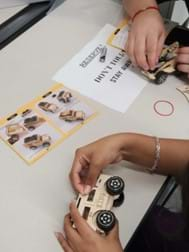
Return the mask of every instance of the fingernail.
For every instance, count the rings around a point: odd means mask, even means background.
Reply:
[[[83,193],[85,194],[83,195],[86,195],[90,193],[91,189],[92,189],[90,185],[85,185]]]
[[[58,232],[54,232],[55,235],[58,240],[59,238],[59,233]]]
[[[70,204],[70,208],[72,206],[76,206],[76,201],[74,200],[72,200]]]

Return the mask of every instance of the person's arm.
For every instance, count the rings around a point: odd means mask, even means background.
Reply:
[[[127,14],[131,17],[133,17],[136,12],[149,6],[154,6],[158,7],[158,6],[155,0],[139,0],[141,1],[137,0],[123,0],[123,5]]]
[[[148,70],[153,69],[158,61],[160,54],[162,50],[166,34],[164,26],[163,20],[158,10],[150,7],[157,8],[157,4],[155,0],[140,0],[142,1],[134,0],[124,0],[123,3],[126,12],[131,18],[135,17],[132,20],[128,37],[125,48],[127,54],[131,60],[133,64],[137,65],[143,69]],[[139,13],[138,11],[143,10],[143,9],[147,9]],[[134,15],[137,13],[138,12],[138,15]]]
[[[118,162],[122,160],[126,160],[136,164],[145,166],[149,168],[153,166],[155,159],[156,142],[154,137],[139,134],[129,133],[120,133],[103,138],[83,147],[79,148],[76,152],[75,157],[71,171],[70,176],[71,181],[74,188],[81,193],[87,194],[95,184],[97,178],[100,173],[107,165]],[[189,161],[189,140],[160,139],[160,159],[158,163],[157,173],[173,175],[176,175],[183,171]]]

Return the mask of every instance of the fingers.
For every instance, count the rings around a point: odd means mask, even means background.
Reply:
[[[86,162],[85,165],[83,160],[86,158],[82,157],[82,156],[79,151],[76,151],[75,156],[71,170],[70,174],[70,178],[72,185],[75,189],[77,191],[81,193],[82,195],[84,192],[84,184],[82,180],[82,178],[84,174],[82,174],[82,170],[85,169],[86,165]]]
[[[146,50],[149,67],[150,69],[154,69],[156,62],[156,58],[158,46],[158,38],[154,36],[149,36],[147,37],[146,46]]]
[[[97,160],[92,159],[91,161],[91,165],[90,163],[88,173],[85,183],[86,185],[84,189],[84,193],[87,194],[88,194],[95,185],[98,177],[100,173],[103,168],[103,164]]]
[[[134,65],[136,65],[136,59],[135,61],[134,51],[135,41],[132,35],[129,33],[128,39],[126,44],[126,48],[125,49],[128,56]]]
[[[89,226],[85,219],[81,216],[77,208],[76,207],[74,202],[73,201],[70,205],[70,214],[75,226],[76,226],[77,231],[80,235],[82,237],[90,236],[90,233],[94,233],[94,232]]]
[[[179,48],[178,54],[177,57],[177,68],[178,70],[189,74],[189,47],[182,47],[184,48]]]
[[[119,239],[119,224],[117,220],[116,223],[116,224],[112,230],[108,233],[107,238],[108,239]]]
[[[62,233],[56,232],[55,235],[58,241],[62,248],[65,252],[73,252],[73,251],[64,237]]]
[[[179,48],[179,49],[178,53],[183,54],[188,54],[189,56],[189,46],[185,47],[183,47]]]
[[[159,40],[157,46],[156,62],[157,65],[158,62],[164,45],[165,39],[165,33],[162,33],[159,38]]]
[[[74,244],[79,244],[81,239],[80,238],[80,237],[77,231],[73,228],[72,223],[70,218],[70,214],[67,214],[64,219],[64,230],[66,238],[66,239],[71,246],[74,247]]]
[[[177,67],[178,70],[182,72],[187,73],[189,74],[189,65],[187,64],[178,64]]]
[[[179,52],[177,56],[177,62],[183,64],[189,64],[189,52],[188,54],[186,53],[180,53],[180,49]]]
[[[140,66],[142,69],[147,70],[149,69],[149,66],[147,60],[146,53],[147,49],[146,48],[146,44],[145,37],[141,38],[138,37],[135,42],[135,50],[134,50],[136,62],[138,66]]]

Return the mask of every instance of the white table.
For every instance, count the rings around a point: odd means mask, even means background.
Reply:
[[[74,154],[76,148],[108,134],[124,131],[130,131],[170,137],[188,138],[189,131],[187,119],[188,105],[186,101],[179,92],[175,90],[177,83],[175,77],[170,77],[166,84],[159,86],[149,84],[125,114],[118,113],[92,101],[88,101],[101,112],[98,117],[89,123],[59,146],[32,166],[28,166],[12,151],[4,143],[0,142],[0,158],[1,162],[0,169],[1,174],[0,179],[1,210],[0,219],[0,251],[7,252],[55,252],[62,251],[54,236],[53,232],[61,229],[64,215],[68,210],[68,204],[74,196],[68,177]],[[16,40],[10,44],[0,52],[0,67],[1,71],[0,78],[1,87],[0,98],[1,103],[0,114],[2,116],[14,111],[18,107],[45,91],[53,84],[51,80],[54,73],[86,44],[107,23],[117,24],[123,15],[121,6],[117,1],[109,0],[98,0],[94,1],[82,0],[69,0],[62,5]],[[126,245],[155,197],[159,191],[166,178],[158,175],[152,175],[130,169],[125,169],[126,164],[122,164],[114,169],[110,169],[106,172],[122,176],[126,182],[126,198],[123,206],[116,210],[116,214],[120,222],[120,235],[123,246]],[[153,103],[160,99],[167,99],[173,101],[176,110],[173,116],[165,118],[158,116],[153,110]]]
[[[7,8],[0,8],[0,24],[1,24],[7,20],[11,17],[15,15],[15,14],[27,6],[25,5],[18,5],[20,6],[16,6]]]

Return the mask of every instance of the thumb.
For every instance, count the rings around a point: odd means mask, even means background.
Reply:
[[[84,190],[84,194],[88,194],[95,185],[98,177],[102,169],[101,165],[97,164],[93,164],[93,162],[91,162],[91,165],[90,163],[89,168],[87,176],[85,182]]]
[[[116,224],[112,230],[108,233],[107,238],[108,239],[118,239],[119,241],[119,224],[117,220],[116,223]]]

